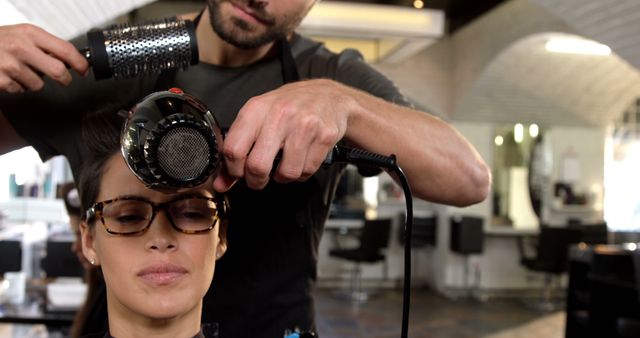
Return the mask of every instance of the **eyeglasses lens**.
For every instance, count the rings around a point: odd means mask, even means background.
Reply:
[[[146,228],[152,220],[154,211],[151,203],[139,200],[128,200],[118,200],[104,206],[102,214],[106,227],[112,232],[124,234],[138,232]],[[167,212],[171,222],[178,228],[187,232],[194,231],[201,231],[209,229],[215,224],[217,211],[215,203],[204,198],[188,198],[174,201],[169,204]]]
[[[216,219],[217,210],[214,202],[206,199],[198,198],[191,198],[174,201],[169,207],[169,213],[175,225],[182,230],[191,231],[200,231],[208,229],[212,227]]]

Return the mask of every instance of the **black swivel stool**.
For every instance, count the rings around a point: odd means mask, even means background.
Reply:
[[[22,270],[22,248],[21,241],[17,240],[2,240],[0,243],[0,277],[6,272],[14,272]]]
[[[412,226],[412,230],[411,245],[412,249],[425,247],[428,246],[435,246],[437,242],[437,216],[433,215],[425,216],[414,216]],[[399,214],[400,225],[398,229],[398,238],[400,246],[404,246],[405,242],[405,227],[406,215],[404,212]]]
[[[329,255],[333,257],[346,260],[355,263],[355,266],[352,273],[350,298],[355,301],[366,301],[369,295],[363,291],[361,277],[361,263],[370,263],[384,262],[386,258],[383,250],[387,248],[389,242],[391,226],[391,219],[377,219],[375,220],[365,220],[359,239],[359,246],[351,249],[334,249],[330,251]]]
[[[590,284],[588,320],[589,337],[626,337],[632,330],[632,323],[638,320],[640,313],[639,299],[637,291],[634,265],[632,252],[625,250],[610,249],[606,246],[599,246],[594,250],[591,267],[588,277]],[[640,335],[629,335],[633,337],[640,337]]]
[[[46,242],[46,256],[41,259],[41,266],[47,277],[84,277],[84,270],[75,253],[71,249],[72,241],[60,241],[50,240]]]
[[[479,254],[483,253],[484,243],[484,218],[471,216],[459,216],[458,215],[450,217],[450,250],[465,257],[464,271],[463,275],[465,287],[467,287],[469,264],[469,256],[473,254]],[[480,273],[478,269],[476,273]],[[475,279],[479,280],[479,277]]]
[[[569,228],[575,229],[580,231],[580,242],[588,244],[607,244],[609,239],[608,227],[606,222],[593,223],[589,223],[573,222],[568,225]]]
[[[577,229],[565,227],[553,227],[542,225],[540,229],[540,233],[537,240],[536,253],[535,257],[528,257],[521,241],[519,241],[519,246],[521,257],[521,264],[529,270],[545,273],[545,283],[543,289],[542,299],[538,302],[530,304],[533,308],[545,311],[551,311],[557,309],[561,304],[554,303],[552,299],[553,287],[553,279],[568,271],[569,263],[569,248],[571,245],[579,242],[581,237],[581,232]]]
[[[483,252],[484,236],[484,229],[483,231],[484,220],[482,217],[464,216],[452,216],[450,222],[451,227],[450,248],[453,252],[465,255],[474,254],[480,254]]]
[[[412,271],[418,271],[421,264],[420,259],[420,255],[414,251],[429,247],[435,247],[437,242],[437,226],[438,218],[434,215],[414,215],[412,226],[412,232],[411,241]],[[405,230],[406,214],[403,212],[399,214],[398,240],[401,247],[404,247],[405,243]],[[414,274],[415,277],[418,274]]]
[[[617,318],[616,324],[617,334],[621,337],[627,338],[636,337],[640,337],[640,249],[636,249],[631,254],[633,266],[634,275],[630,279],[634,281],[635,288],[635,292],[637,300],[635,304],[635,311],[631,310]]]

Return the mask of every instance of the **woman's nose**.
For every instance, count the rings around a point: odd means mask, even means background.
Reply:
[[[154,219],[150,227],[145,235],[146,241],[145,248],[148,250],[155,250],[160,251],[173,250],[177,249],[177,233],[173,228],[165,212],[160,212]]]

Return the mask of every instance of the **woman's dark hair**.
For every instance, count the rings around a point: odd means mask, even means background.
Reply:
[[[77,188],[80,199],[80,216],[84,220],[86,209],[94,203],[98,195],[105,164],[110,157],[119,151],[119,135],[121,127],[125,119],[117,114],[120,109],[129,107],[107,106],[99,110],[86,114],[82,122],[82,138],[84,142],[80,145],[83,157]],[[92,266],[85,272],[85,281],[88,286],[87,296],[83,305],[76,314],[70,332],[72,338],[84,337],[96,332],[103,332],[108,329],[107,314],[106,289],[100,267]]]
[[[77,187],[80,197],[82,212],[83,210],[82,218],[85,218],[84,212],[95,203],[100,190],[100,183],[104,170],[106,162],[115,154],[120,150],[120,132],[125,119],[118,112],[131,108],[128,106],[116,106],[110,105],[96,111],[86,114],[82,122],[82,137],[84,141],[83,147],[85,156],[83,159]]]

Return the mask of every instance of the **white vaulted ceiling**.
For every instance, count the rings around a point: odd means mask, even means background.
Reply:
[[[639,31],[640,1],[630,0],[611,1],[593,0],[512,0],[497,8],[399,66],[389,65],[377,65],[380,70],[394,79],[418,105],[446,118],[456,120],[490,122],[533,122],[549,125],[603,125],[618,119],[622,113],[640,94],[640,76],[636,67],[640,64],[640,38]],[[549,38],[561,34],[579,35],[608,45],[614,50],[610,56],[559,54],[547,52],[543,46]]]
[[[70,39],[82,34],[90,29],[104,24],[117,17],[149,3],[154,0],[57,0],[0,0],[0,25],[29,22],[38,25],[53,34],[65,39]]]
[[[531,1],[542,6],[550,13],[565,22],[582,35],[610,46],[619,56],[635,66],[640,68],[640,1],[633,0],[533,0]]]
[[[544,46],[550,38],[549,34],[537,34],[516,42],[492,61],[477,78],[469,90],[458,103],[455,118],[473,121],[489,121],[510,123],[517,122],[551,125],[604,125],[618,118],[621,114],[640,94],[640,77],[637,70],[616,55],[604,56],[549,53]]]

